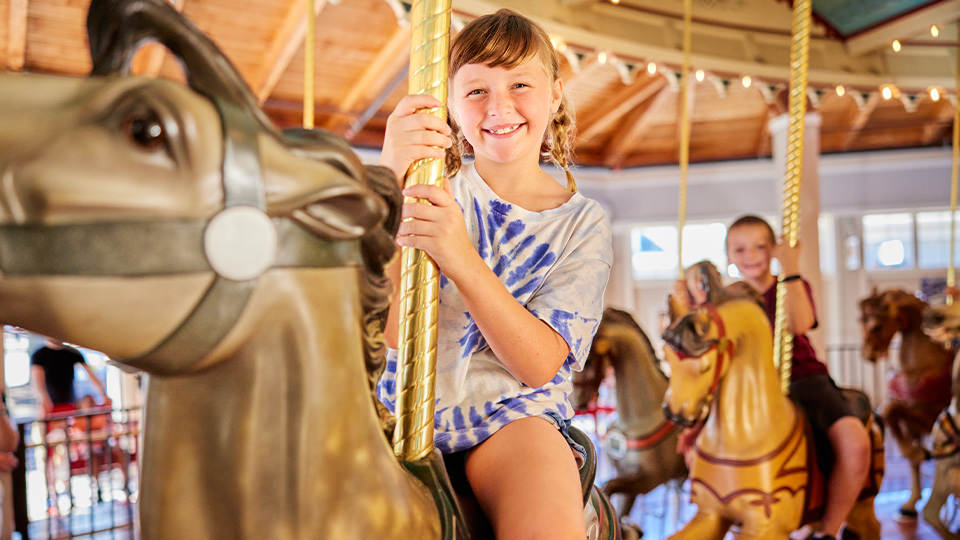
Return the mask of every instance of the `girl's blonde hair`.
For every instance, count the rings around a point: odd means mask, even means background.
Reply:
[[[451,79],[463,65],[474,63],[484,64],[490,67],[514,68],[536,55],[553,82],[559,78],[559,57],[547,34],[541,27],[518,13],[508,9],[501,9],[495,13],[479,17],[466,25],[453,41],[450,51],[449,72]],[[565,170],[568,190],[577,191],[576,184],[569,167],[572,157],[572,144],[575,127],[569,106],[564,95],[559,107],[548,128],[541,146],[541,155]],[[453,131],[454,145],[446,151],[446,173],[451,176],[460,170],[463,154],[471,153],[472,149],[455,122],[448,115],[448,121]]]

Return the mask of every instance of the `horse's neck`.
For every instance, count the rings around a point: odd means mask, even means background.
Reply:
[[[741,336],[734,342],[735,356],[724,359],[729,363],[728,371],[720,383],[702,439],[697,444],[708,451],[745,456],[765,453],[778,444],[791,430],[795,413],[793,406],[780,389],[780,378],[772,362],[772,344],[769,325],[762,312],[757,308],[758,317],[726,317],[731,336]]]
[[[901,344],[898,356],[900,369],[910,376],[921,376],[931,371],[938,372],[948,369],[953,358],[944,348],[933,341],[923,332],[920,323],[912,321],[900,329],[901,337]]]
[[[186,376],[152,378],[147,416],[149,424],[144,467],[168,486],[149,485],[144,472],[144,500],[188,509],[219,507],[239,509],[237,531],[261,530],[258,521],[271,519],[266,513],[275,512],[278,527],[336,528],[340,520],[335,514],[308,518],[343,503],[343,494],[332,486],[351,485],[357,499],[403,501],[393,505],[379,505],[400,522],[423,526],[423,509],[432,507],[401,469],[385,442],[374,414],[362,356],[359,307],[356,272],[340,270],[290,271],[264,275],[239,324],[215,353],[225,356],[208,369]],[[359,521],[364,510],[351,510]]]
[[[639,435],[653,429],[664,421],[661,404],[668,382],[655,365],[657,361],[655,354],[648,341],[637,335],[634,330],[623,332],[617,336],[617,348],[620,354],[611,355],[611,363],[615,373],[617,404],[619,422],[627,433]]]

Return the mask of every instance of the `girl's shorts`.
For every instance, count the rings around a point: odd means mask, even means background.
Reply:
[[[462,493],[470,493],[471,489],[465,473],[465,458],[472,449],[468,449],[443,455],[445,466],[455,491]],[[563,418],[553,412],[549,411],[539,416],[556,426],[567,442],[576,461],[578,469],[583,466],[586,461],[587,452],[585,448],[571,437],[569,433],[571,421]]]

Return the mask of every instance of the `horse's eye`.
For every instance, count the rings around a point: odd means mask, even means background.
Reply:
[[[157,116],[151,112],[139,112],[130,116],[126,121],[125,128],[127,135],[134,144],[148,151],[155,151],[163,148],[166,143],[166,135],[162,124]]]

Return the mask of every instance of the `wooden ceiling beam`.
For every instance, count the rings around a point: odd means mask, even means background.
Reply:
[[[613,96],[603,99],[604,104],[578,122],[578,139],[587,140],[595,136],[607,128],[634,108],[641,104],[660,91],[668,84],[664,76],[651,77],[644,75],[639,77],[633,84],[623,88]],[[609,108],[606,104],[612,104]]]
[[[282,75],[287,69],[291,61],[303,44],[306,36],[307,26],[307,19],[305,15],[307,4],[307,0],[292,0],[284,19],[262,57],[257,72],[252,76],[251,85],[259,101],[262,105],[272,93]],[[315,11],[314,16],[318,15],[326,5],[326,0],[314,0]]]
[[[24,68],[25,62],[27,31],[28,0],[10,0],[8,8],[7,49],[7,57],[6,66],[8,69],[20,71]]]
[[[135,56],[130,66],[131,74],[149,77],[157,77],[161,70],[166,56],[167,48],[159,43],[148,43],[143,46],[143,50],[139,51]],[[186,0],[168,0],[173,7],[178,11],[182,11]]]
[[[346,114],[350,114],[360,101],[368,96],[373,95],[375,99],[383,94],[386,88],[390,88],[391,83],[406,66],[409,62],[411,26],[407,24],[398,26],[385,44],[339,102],[338,108]],[[338,133],[347,121],[347,117],[338,115],[331,117],[327,127]]]
[[[879,93],[871,93],[865,103],[861,106],[854,105],[856,112],[852,115],[852,119],[848,123],[849,128],[843,139],[841,146],[842,151],[848,151],[851,147],[868,121],[881,99]]]
[[[954,108],[951,102],[945,99],[941,99],[933,113],[928,118],[923,128],[923,132],[921,141],[921,145],[926,146],[933,144],[944,137],[951,127],[954,115]]]
[[[679,94],[668,86],[664,86],[659,92],[626,115],[622,122],[622,127],[613,134],[608,145],[608,149],[603,158],[604,164],[609,167],[617,169],[622,167],[625,159],[637,141],[640,141],[653,125],[654,113],[670,100],[676,99]]]

